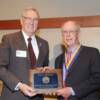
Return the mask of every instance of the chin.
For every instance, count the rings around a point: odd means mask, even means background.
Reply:
[[[74,44],[69,44],[67,43],[68,48],[69,47],[72,47],[73,45]]]

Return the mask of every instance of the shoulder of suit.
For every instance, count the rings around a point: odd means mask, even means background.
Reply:
[[[35,35],[36,39],[40,41],[40,42],[44,42],[48,43],[47,40],[44,39],[36,35],[36,37]]]
[[[22,33],[20,32],[22,31],[17,31],[19,32],[8,33],[3,36],[6,37],[10,38],[11,36],[11,38],[16,36]]]
[[[64,57],[64,53],[59,54],[56,58],[57,59],[62,59]]]
[[[99,52],[99,49],[94,47],[87,46],[83,46],[83,44],[81,47],[83,51],[85,51],[91,53],[95,52]]]

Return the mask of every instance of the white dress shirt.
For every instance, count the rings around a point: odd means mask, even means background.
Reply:
[[[32,38],[31,43],[36,57],[37,60],[39,55],[39,50],[38,45],[36,39],[34,35],[32,35],[31,38]],[[28,48],[28,40],[29,36],[27,35],[26,34],[23,30],[22,33],[24,37],[25,41],[25,42]]]

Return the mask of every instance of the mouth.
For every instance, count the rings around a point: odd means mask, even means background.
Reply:
[[[69,38],[65,40],[70,41],[73,39]]]

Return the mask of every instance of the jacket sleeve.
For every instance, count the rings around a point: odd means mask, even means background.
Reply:
[[[16,86],[19,81],[16,77],[17,76],[13,76],[15,75],[10,71],[8,67],[10,60],[10,46],[9,41],[6,36],[4,36],[0,45],[0,78],[7,87],[13,91],[14,91],[15,86]]]
[[[49,47],[48,42],[45,43],[46,47],[46,54],[43,64],[43,66],[48,66],[49,64]]]

